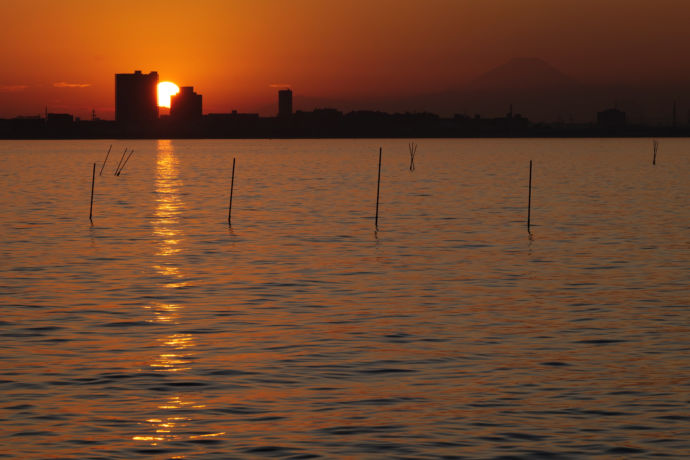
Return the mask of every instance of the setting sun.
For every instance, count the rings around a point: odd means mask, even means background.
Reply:
[[[158,106],[163,107],[170,108],[171,104],[171,97],[179,92],[179,87],[175,84],[171,82],[160,82],[157,87],[158,99]]]

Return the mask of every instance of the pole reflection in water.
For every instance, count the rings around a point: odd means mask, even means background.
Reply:
[[[171,140],[158,140],[155,187],[156,205],[152,221],[155,248],[153,269],[161,278],[159,288],[166,298],[174,290],[186,287],[185,275],[176,256],[180,254],[185,236],[181,227],[180,218],[185,207],[180,191],[183,184],[179,176],[178,161]],[[146,434],[134,436],[133,440],[146,442],[153,446],[158,446],[161,442],[194,439],[201,435],[182,435],[184,428],[193,420],[188,416],[191,410],[202,409],[206,407],[191,400],[187,395],[178,393],[167,397],[157,407],[157,417],[148,418],[146,422],[150,429]],[[190,363],[194,356],[193,352],[195,345],[193,333],[173,332],[158,339],[162,349],[149,364],[150,368],[158,373],[183,374],[191,370]],[[176,325],[184,325],[184,305],[158,302],[147,307],[154,313],[154,322],[170,325],[173,331]],[[215,433],[201,436],[219,435],[224,433]]]

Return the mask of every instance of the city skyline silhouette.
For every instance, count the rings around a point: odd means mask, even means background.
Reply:
[[[659,126],[633,122],[627,113],[615,106],[596,112],[596,122],[583,123],[567,122],[538,123],[515,111],[512,102],[504,115],[495,117],[457,113],[450,117],[443,117],[431,112],[401,112],[389,113],[379,110],[355,110],[348,112],[329,107],[293,111],[293,89],[277,86],[277,102],[273,116],[262,117],[257,113],[241,113],[235,110],[228,113],[203,113],[203,95],[196,92],[193,86],[178,87],[170,82],[161,82],[157,70],[146,73],[136,69],[133,73],[115,73],[115,121],[99,119],[93,109],[91,119],[83,120],[68,113],[49,112],[47,106],[44,115],[0,119],[0,138],[244,138],[289,138],[456,137],[539,137],[684,136],[690,134],[690,121],[678,123],[677,102],[673,103],[672,123]],[[507,75],[515,80],[515,88],[528,94],[537,87],[541,97],[555,97],[564,90],[564,85],[577,95],[577,84],[539,60],[522,59],[494,70],[475,82],[474,93],[487,98],[487,91],[502,87]],[[160,97],[161,86],[173,87],[169,104]],[[516,94],[501,93],[503,98],[498,102],[520,99]],[[161,109],[169,105],[169,110],[161,114]]]
[[[0,118],[43,114],[46,106],[51,113],[69,113],[82,119],[90,118],[94,109],[99,119],[115,119],[111,74],[132,69],[156,69],[163,79],[192,87],[205,97],[203,113],[257,113],[264,117],[274,115],[274,86],[287,84],[295,90],[294,110],[308,111],[329,106],[342,111],[431,112],[447,118],[457,113],[490,117],[502,116],[511,102],[535,122],[594,122],[598,110],[616,106],[625,111],[633,123],[658,124],[671,122],[671,105],[676,101],[679,121],[688,121],[690,68],[683,45],[690,40],[690,33],[684,25],[690,17],[690,5],[671,1],[630,3],[585,1],[548,2],[536,0],[497,3],[441,0],[430,4],[412,0],[323,4],[308,0],[297,1],[288,6],[275,1],[250,4],[209,1],[191,8],[179,2],[153,2],[145,4],[127,1],[94,5],[78,0],[64,6],[41,0],[31,5],[14,0],[0,4],[0,15],[9,21],[0,31],[3,42],[13,44],[0,50],[0,58],[5,65],[0,76]],[[520,63],[563,77],[559,86],[540,93],[539,78],[526,88],[519,73],[530,74]],[[497,87],[485,87],[497,71],[505,71]]]
[[[669,86],[661,88],[641,88],[622,86],[613,87],[583,84],[539,58],[515,58],[487,71],[472,80],[462,89],[423,94],[411,94],[392,99],[370,97],[365,99],[340,100],[327,97],[315,97],[299,92],[294,100],[295,110],[304,111],[331,108],[344,112],[361,111],[378,111],[394,113],[433,113],[443,117],[453,117],[457,115],[497,118],[504,115],[508,105],[515,105],[533,121],[543,123],[586,123],[596,121],[598,111],[613,107],[627,112],[630,122],[642,125],[684,125],[690,123],[690,89]],[[28,117],[52,113],[69,113],[76,118],[86,119],[96,117],[103,120],[116,120],[117,97],[111,96],[113,109],[107,108],[102,112],[93,107],[86,112],[59,110],[66,105],[52,106],[46,103],[39,112],[8,115],[0,118]],[[276,115],[275,101],[271,101],[254,110],[247,112],[266,117]],[[238,112],[232,105],[229,110],[214,112],[212,107],[217,107],[217,102],[207,96],[203,114]],[[271,84],[264,92],[274,98],[275,90],[287,88],[288,84]],[[162,108],[161,115],[169,115],[169,109]],[[168,80],[165,76],[161,76],[160,81]]]

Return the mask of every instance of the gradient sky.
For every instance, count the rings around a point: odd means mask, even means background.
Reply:
[[[161,79],[192,87],[204,96],[204,113],[234,110],[269,114],[276,102],[276,85],[291,84],[298,105],[298,96],[339,100],[393,97],[456,89],[486,71],[516,57],[539,57],[568,75],[584,83],[634,85],[690,84],[690,0],[449,0],[208,0],[192,1],[160,0],[1,0],[0,5],[0,117],[42,113],[46,104],[51,112],[69,112],[86,118],[94,108],[102,118],[114,118],[114,73],[157,70]]]

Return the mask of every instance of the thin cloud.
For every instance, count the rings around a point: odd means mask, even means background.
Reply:
[[[28,85],[0,85],[0,92],[15,92],[22,91],[28,88]]]
[[[91,86],[91,84],[87,83],[74,83],[62,82],[58,82],[53,84],[54,87],[63,88],[83,88]]]
[[[289,84],[269,84],[268,86],[272,88],[291,88],[291,85]]]

